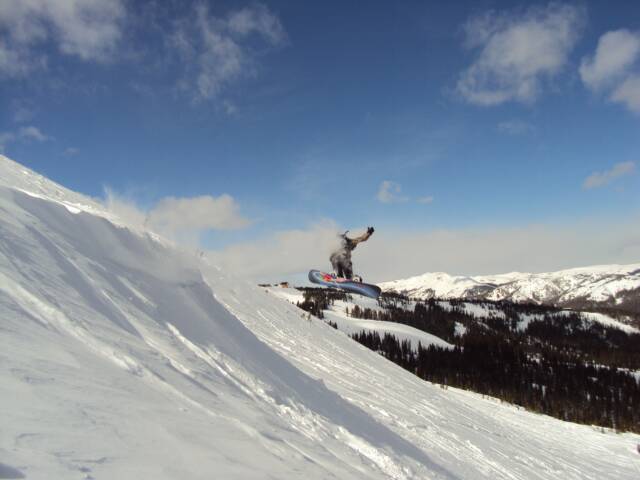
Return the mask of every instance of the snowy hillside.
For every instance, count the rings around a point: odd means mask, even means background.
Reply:
[[[231,277],[201,257],[177,249],[135,228],[126,228],[98,203],[66,190],[0,155],[0,412],[0,478],[61,479],[349,478],[440,479],[638,479],[640,457],[635,451],[640,435],[610,433],[530,413],[475,394],[424,382],[320,321],[305,318],[297,307],[269,291]]]
[[[452,348],[453,346],[437,336],[419,330],[410,326],[391,322],[354,318],[348,315],[347,310],[357,305],[362,308],[381,310],[376,300],[358,295],[353,295],[353,301],[338,301],[323,313],[326,321],[336,324],[339,330],[349,335],[363,331],[373,331],[381,333],[390,333],[400,340],[409,340],[415,349],[420,344],[424,346],[434,345],[446,348]],[[303,292],[294,288],[271,287],[268,291],[272,294],[287,300],[294,304],[303,301]]]
[[[467,298],[497,300],[506,300],[578,307],[582,304],[599,304],[612,307],[622,307],[626,304],[638,303],[640,296],[640,263],[629,265],[607,265],[572,269],[548,273],[532,274],[515,272],[501,275],[485,276],[452,276],[445,273],[427,273],[423,275],[379,284],[384,291],[394,291],[415,298]]]

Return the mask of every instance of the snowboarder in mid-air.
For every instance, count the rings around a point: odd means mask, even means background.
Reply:
[[[324,286],[362,295],[376,299],[381,295],[381,289],[376,285],[363,283],[361,277],[353,275],[353,267],[351,257],[351,253],[359,243],[367,241],[374,231],[374,227],[369,227],[363,235],[353,238],[347,236],[348,231],[340,236],[340,247],[331,254],[330,259],[334,271],[333,274],[327,273],[317,270],[310,270],[308,277],[310,282]]]
[[[359,243],[363,242],[369,239],[374,232],[374,227],[368,227],[366,233],[360,236],[352,238],[347,236],[348,231],[340,235],[341,241],[340,247],[331,254],[330,259],[335,275],[340,278],[362,282],[362,278],[359,275],[353,276],[353,267],[351,257],[351,253]]]

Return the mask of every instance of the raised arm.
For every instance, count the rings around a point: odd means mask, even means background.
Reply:
[[[369,239],[369,237],[373,234],[374,230],[374,228],[372,227],[368,227],[367,231],[363,235],[353,238],[350,239],[350,240],[354,246]]]

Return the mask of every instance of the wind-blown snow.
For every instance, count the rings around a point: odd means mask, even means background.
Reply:
[[[0,474],[6,478],[48,479],[53,478],[183,479],[216,478],[369,478],[637,479],[640,458],[634,451],[639,435],[609,433],[530,413],[479,395],[424,382],[320,321],[305,319],[298,308],[260,288],[230,277],[205,259],[178,250],[136,229],[126,228],[98,204],[62,188],[0,156],[0,412]]]

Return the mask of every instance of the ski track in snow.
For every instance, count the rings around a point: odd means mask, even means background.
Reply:
[[[0,478],[54,479],[63,478],[244,479],[280,478],[399,479],[637,479],[640,457],[635,451],[640,435],[610,433],[537,415],[473,393],[424,382],[316,319],[308,320],[298,308],[269,291],[231,277],[211,264],[137,229],[125,228],[94,203],[0,156],[0,412]]]

